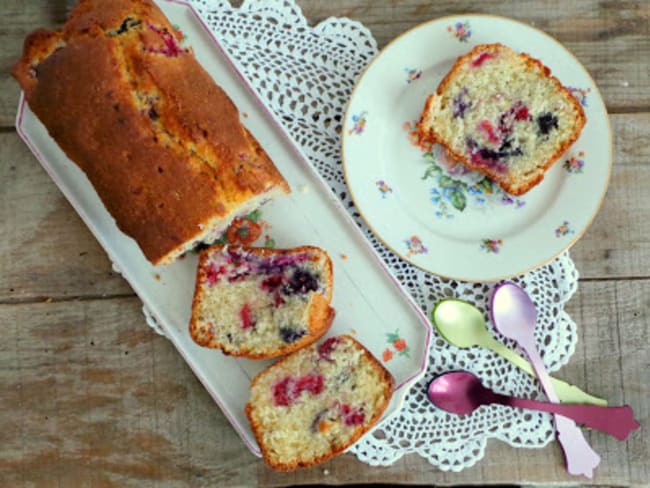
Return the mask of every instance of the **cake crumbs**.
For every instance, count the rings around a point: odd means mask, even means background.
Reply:
[[[54,301],[52,297],[48,297],[45,301],[45,303],[52,303]]]
[[[307,194],[309,191],[309,186],[305,184],[300,186],[299,191],[302,194]]]
[[[330,472],[328,469],[324,469],[323,471],[323,475],[326,476],[327,476],[331,473]]]
[[[158,281],[162,280],[161,279],[161,278],[160,274],[156,273],[154,276],[154,278]]]
[[[244,118],[248,118],[248,113],[246,112],[242,112],[242,117]]]
[[[342,253],[341,252],[340,257],[341,259],[345,261],[346,259],[347,261],[348,257],[346,254]]]

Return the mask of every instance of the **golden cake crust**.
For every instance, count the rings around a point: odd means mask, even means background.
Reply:
[[[224,229],[244,205],[254,199],[263,200],[268,193],[289,193],[288,185],[257,141],[240,122],[238,110],[227,95],[201,66],[190,51],[180,47],[181,34],[171,26],[160,10],[149,0],[130,1],[81,0],[60,32],[38,30],[27,37],[22,58],[16,64],[12,73],[22,87],[30,107],[65,153],[83,170],[121,230],[136,240],[146,257],[154,264],[169,262],[195,241],[203,240],[207,228]]]
[[[576,128],[564,142],[541,164],[536,172],[524,180],[514,182],[505,175],[495,171],[490,170],[484,166],[473,164],[470,158],[451,147],[451,143],[438,133],[431,122],[431,118],[437,97],[441,97],[469,60],[473,59],[481,53],[497,53],[503,50],[511,50],[500,43],[476,45],[472,50],[457,59],[453,66],[440,83],[435,93],[428,96],[417,126],[421,140],[440,144],[452,159],[459,161],[469,168],[486,175],[494,181],[506,192],[516,196],[524,194],[542,181],[546,172],[553,164],[578,138],[586,122],[586,117],[580,103],[556,77],[551,74],[551,70],[538,60],[523,52],[518,55],[525,63],[527,70],[541,70],[544,77],[552,83],[557,91],[563,93],[567,101],[572,105],[577,117]]]

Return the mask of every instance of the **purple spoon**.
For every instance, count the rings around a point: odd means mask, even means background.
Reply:
[[[537,317],[537,312],[533,302],[523,289],[514,283],[507,282],[498,286],[492,295],[491,306],[492,321],[501,334],[516,341],[525,351],[536,374],[549,400],[554,403],[559,403],[559,399],[552,384],[547,370],[537,349],[534,334]],[[576,426],[575,422],[559,414],[554,415],[557,438],[564,452],[566,468],[570,474],[583,475],[589,478],[593,478],[593,471],[600,462],[600,457],[587,442],[582,431]]]
[[[455,371],[440,375],[431,382],[428,389],[428,396],[434,405],[448,412],[463,415],[470,414],[480,406],[490,404],[498,404],[562,415],[588,427],[607,433],[622,441],[626,439],[631,431],[641,426],[634,418],[632,409],[628,406],[616,407],[607,407],[591,405],[567,404],[558,404],[514,397],[496,393],[484,386],[478,377],[468,371]]]

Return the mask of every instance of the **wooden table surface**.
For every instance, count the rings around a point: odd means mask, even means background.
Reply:
[[[459,473],[440,472],[417,456],[407,456],[388,468],[372,468],[345,454],[319,467],[288,474],[272,472],[249,451],[169,341],[155,334],[145,323],[140,302],[126,282],[112,270],[107,256],[49,177],[17,135],[14,125],[19,89],[8,74],[27,33],[40,26],[59,27],[75,2],[71,0],[0,0],[0,352],[0,486],[278,486],[326,483],[478,484],[635,486],[650,482],[649,422],[650,394],[650,165],[650,2],[643,0],[602,0],[546,1],[492,0],[480,2],[460,0],[298,0],[306,16],[315,23],[329,16],[345,16],[366,24],[381,46],[411,26],[443,15],[480,12],[508,16],[539,27],[568,47],[589,71],[600,88],[610,114],[614,140],[614,164],[610,187],[599,215],[571,253],[580,274],[579,288],[567,309],[579,327],[579,343],[570,363],[558,374],[615,404],[631,404],[643,427],[623,443],[593,431],[586,436],[603,461],[592,481],[566,475],[557,443],[535,450],[516,450],[498,441],[490,441],[483,461]]]

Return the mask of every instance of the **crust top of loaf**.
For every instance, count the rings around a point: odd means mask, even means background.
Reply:
[[[257,141],[240,122],[238,110],[228,96],[200,65],[189,48],[182,46],[182,36],[151,0],[80,0],[60,32],[38,30],[27,37],[22,58],[15,65],[12,73],[24,90],[28,104],[66,154],[83,170],[121,230],[136,240],[146,257],[154,264],[169,262],[197,242],[214,240],[237,215],[245,214],[272,197],[289,192],[287,183]]]

